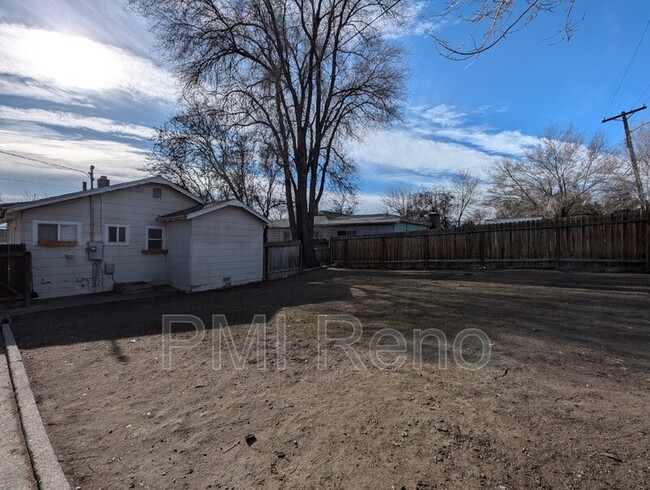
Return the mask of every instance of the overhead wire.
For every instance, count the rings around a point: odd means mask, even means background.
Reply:
[[[69,188],[76,188],[76,187],[68,185],[51,183],[40,182],[28,180],[11,178],[4,177],[0,177],[0,180],[10,181],[17,182],[34,184],[48,186],[62,187]]]
[[[616,97],[617,96],[630,68],[634,61],[641,45],[649,27],[650,27],[650,20],[648,20],[645,27],[641,37],[627,66],[620,81],[614,94],[605,112],[608,113]]]
[[[23,155],[17,153],[9,152],[5,150],[0,150],[0,153],[18,158],[43,164],[49,166],[53,168],[57,168],[62,170],[73,171],[81,174],[88,177],[88,172],[83,171],[75,168],[55,163],[50,162],[43,160]]]

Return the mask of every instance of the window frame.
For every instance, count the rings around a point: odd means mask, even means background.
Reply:
[[[79,246],[82,242],[81,238],[82,236],[82,223],[80,222],[41,220],[34,220],[32,223],[32,244],[36,246],[43,247]],[[53,241],[47,240],[39,240],[39,225],[57,225],[57,240]],[[76,226],[76,233],[75,240],[61,240],[61,226]]]
[[[166,232],[165,227],[159,226],[145,226],[144,245],[144,249],[142,250],[148,251],[152,251],[157,252],[166,250]],[[149,248],[149,231],[153,229],[161,230],[161,249],[155,249]]]
[[[111,246],[126,246],[130,245],[130,225],[126,224],[104,224],[104,244]],[[109,241],[109,227],[124,228],[125,230],[125,242],[113,242]],[[119,237],[119,230],[118,232],[118,239]]]

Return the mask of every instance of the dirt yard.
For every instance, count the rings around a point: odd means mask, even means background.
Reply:
[[[321,270],[282,280],[217,292],[133,300],[14,317],[14,328],[46,426],[72,487],[91,488],[390,488],[649,488],[650,484],[650,281],[649,275],[514,271],[398,272]],[[219,371],[212,367],[213,341],[220,331],[210,329],[197,348],[172,350],[172,371],[162,370],[161,314],[168,313],[198,314],[209,328],[211,314],[227,314],[236,345],[241,349],[254,313],[265,313],[271,321],[265,338],[267,369],[251,355],[244,370],[235,370],[227,354]],[[351,314],[361,319],[365,333],[356,348],[367,369],[358,372],[343,351],[330,344],[327,370],[317,369],[318,342],[316,320],[318,314]],[[387,326],[401,331],[409,341],[408,362],[398,369],[382,370],[371,365],[368,347],[372,333]],[[451,343],[458,332],[469,327],[481,328],[491,339],[491,359],[486,368],[473,371],[460,368],[453,359]],[[448,370],[439,369],[437,343],[426,340],[422,370],[412,368],[412,330],[440,328],[449,339]],[[275,318],[286,314],[286,369],[276,371]],[[349,336],[352,328],[341,325],[328,331],[330,336]],[[478,344],[467,341],[465,353],[475,357]],[[174,341],[190,339],[191,331],[173,334]],[[395,360],[400,353],[382,353],[383,361]],[[243,439],[252,434],[257,439],[250,447]]]

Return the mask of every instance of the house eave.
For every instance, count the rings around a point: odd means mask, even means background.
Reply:
[[[63,202],[75,200],[106,193],[151,184],[158,184],[168,186],[192,199],[198,203],[203,204],[203,200],[186,190],[160,176],[152,177],[94,189],[87,191],[82,191],[41,199],[35,201],[13,205],[6,208],[6,213],[13,213],[29,209],[56,204]]]

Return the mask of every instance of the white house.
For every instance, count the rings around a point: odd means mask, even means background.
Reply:
[[[328,240],[333,237],[364,235],[372,235],[390,233],[416,231],[424,231],[431,228],[426,222],[408,220],[395,215],[385,213],[379,214],[349,215],[325,211],[318,213],[314,220],[314,238]],[[288,218],[272,222],[268,234],[268,240],[274,242],[291,240]]]
[[[32,256],[34,291],[41,297],[54,297],[113,290],[115,283],[147,282],[156,285],[167,284],[183,291],[192,292],[257,281],[263,278],[264,229],[268,221],[262,216],[235,199],[207,205],[198,197],[159,176],[113,185],[104,177],[98,179],[98,188],[22,203],[4,204],[0,209],[0,223],[7,223],[7,243],[25,243]]]

